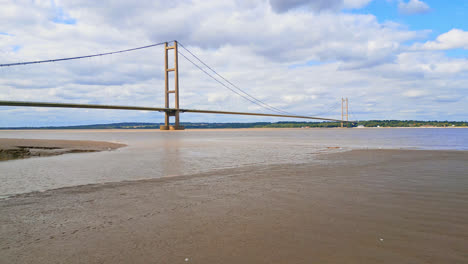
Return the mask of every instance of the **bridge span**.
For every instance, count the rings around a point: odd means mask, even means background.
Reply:
[[[231,86],[230,87],[216,78],[184,55],[185,54],[179,52],[179,43],[176,41],[170,41],[174,44],[170,47],[168,42],[164,42],[136,48],[105,53],[75,57],[37,61],[1,64],[0,67],[8,67],[44,63],[48,63],[60,61],[73,60],[120,53],[149,48],[155,46],[164,45],[165,55],[165,59],[164,63],[165,67],[165,87],[164,91],[165,103],[165,107],[120,106],[116,105],[81,104],[49,102],[13,101],[0,101],[0,106],[35,107],[68,108],[105,109],[126,110],[153,111],[165,113],[165,124],[160,126],[160,130],[181,130],[185,128],[180,125],[179,113],[186,113],[220,114],[233,115],[241,115],[294,118],[341,122],[342,126],[344,122],[354,122],[348,120],[348,107],[346,98],[346,120],[344,120],[343,107],[343,98],[342,101],[342,119],[337,119],[293,114],[274,107],[252,96],[233,84],[215,71],[201,60],[189,50],[180,44],[184,49],[214,73]],[[179,107],[179,78],[178,57],[179,53],[182,56],[206,74],[233,92],[249,101],[275,113],[263,113],[239,112],[212,110],[184,109]],[[174,59],[173,68],[169,68],[169,51],[174,50]],[[174,80],[173,89],[170,88],[169,79],[169,73],[174,73]],[[171,94],[174,94],[174,107],[170,107],[170,100]],[[174,125],[170,125],[170,116],[175,118]],[[237,91],[231,88],[233,86]]]

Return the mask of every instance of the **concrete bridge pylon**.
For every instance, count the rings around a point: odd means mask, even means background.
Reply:
[[[175,104],[173,110],[165,110],[165,124],[160,126],[160,130],[184,130],[184,126],[180,126],[179,117],[180,112],[179,109],[179,96],[178,61],[178,44],[175,40],[173,46],[168,46],[167,41],[165,44],[165,108],[167,109],[171,108],[170,105],[170,94],[174,94]],[[169,51],[174,49],[174,67],[169,69]],[[169,90],[169,75],[170,71],[174,73],[174,90]],[[174,116],[175,120],[174,125],[170,125],[170,116]]]

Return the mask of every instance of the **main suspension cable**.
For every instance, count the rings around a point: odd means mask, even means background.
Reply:
[[[37,61],[21,62],[4,64],[0,64],[0,67],[6,67],[23,65],[34,64],[45,63],[63,61],[72,60],[102,56],[121,53],[144,49],[161,45],[162,45],[168,42],[160,42],[162,43],[158,43],[140,47],[122,50],[111,52],[97,54],[82,56],[64,58],[56,59],[43,60]]]

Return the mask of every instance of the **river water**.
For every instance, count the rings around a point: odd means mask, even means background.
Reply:
[[[189,130],[172,132],[155,130],[44,130],[0,131],[0,138],[54,139],[110,141],[127,144],[129,146],[113,151],[107,151],[96,153],[82,153],[57,156],[0,162],[0,197],[6,197],[10,195],[79,185],[167,177],[212,171],[218,169],[248,166],[259,166],[277,164],[315,162],[318,154],[366,148],[373,149],[422,149],[445,150],[468,150],[468,128],[437,129],[433,128],[377,129],[285,129]]]

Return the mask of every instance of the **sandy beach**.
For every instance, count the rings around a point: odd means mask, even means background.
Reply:
[[[308,164],[248,166],[195,175],[148,180],[80,186],[19,195],[0,201],[0,263],[468,263],[468,151],[380,150],[355,150],[347,152],[320,155],[320,161]]]
[[[13,138],[0,138],[0,161],[28,158],[60,155],[70,153],[93,152],[108,150],[112,150],[126,146],[125,144],[97,141],[67,140],[19,139]]]

